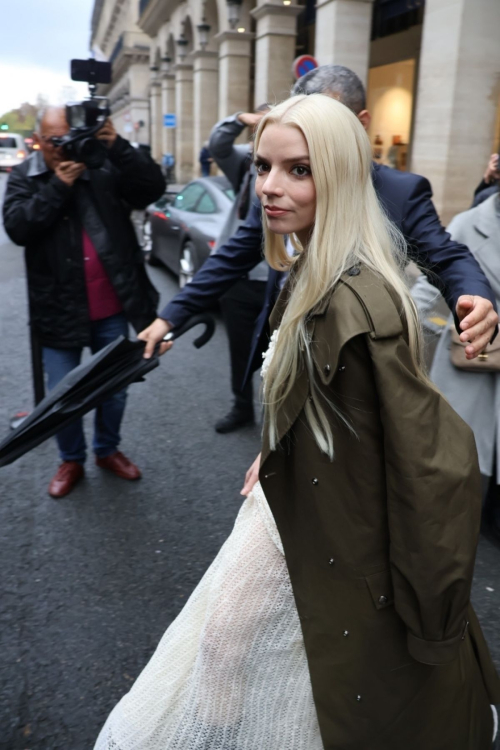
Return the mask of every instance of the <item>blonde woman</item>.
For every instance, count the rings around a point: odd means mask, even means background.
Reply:
[[[418,318],[400,271],[404,258],[402,243],[379,208],[370,177],[371,157],[369,141],[358,119],[341,103],[321,95],[291,97],[263,118],[256,137],[257,190],[265,212],[266,256],[271,266],[291,271],[272,317],[274,334],[263,365],[265,420],[259,476],[239,514],[231,535],[131,690],[113,710],[96,744],[99,750],[490,750],[494,728],[490,702],[500,702],[499,680],[469,600],[480,514],[480,481],[472,432],[430,384],[422,367]],[[292,235],[297,254],[289,258],[282,236]]]

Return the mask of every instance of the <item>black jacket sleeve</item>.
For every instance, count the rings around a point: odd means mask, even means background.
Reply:
[[[457,327],[459,322],[456,316],[455,309],[459,297],[464,294],[481,296],[491,301],[495,310],[497,306],[493,290],[478,263],[467,247],[452,240],[450,235],[442,225],[433,204],[431,186],[426,178],[413,175],[414,179],[405,203],[402,224],[403,233],[408,243],[410,256],[422,269],[428,277],[430,282],[440,290],[454,315]]]
[[[12,241],[19,245],[24,246],[37,239],[59,219],[72,192],[72,188],[67,185],[54,175],[34,193],[30,188],[30,180],[22,170],[14,168],[11,173],[7,184],[3,207],[3,218],[5,230]]]
[[[174,327],[178,327],[194,314],[206,311],[239,279],[263,260],[263,240],[260,205],[253,203],[244,225],[240,226],[235,234],[213,255],[208,258],[192,280],[184,288],[160,313],[160,317],[171,323]]]
[[[166,184],[160,168],[144,150],[134,148],[127,140],[117,136],[116,140],[109,152],[109,158],[117,173],[117,187],[120,197],[134,209],[143,209],[162,196],[166,188]]]

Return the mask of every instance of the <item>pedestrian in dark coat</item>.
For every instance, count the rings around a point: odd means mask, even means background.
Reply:
[[[163,194],[165,184],[161,170],[143,150],[135,149],[117,134],[109,120],[96,135],[109,147],[108,156],[102,168],[87,170],[84,164],[66,160],[61,149],[53,144],[52,139],[63,136],[69,129],[63,108],[48,108],[39,119],[36,137],[41,149],[11,171],[3,207],[4,227],[12,241],[25,247],[30,323],[34,334],[43,348],[44,365],[50,390],[79,363],[83,347],[89,346],[94,353],[121,335],[127,336],[129,322],[138,331],[154,319],[159,296],[145,272],[143,258],[130,217],[131,208],[144,208]],[[97,463],[124,478],[137,479],[141,472],[118,450],[121,422],[125,406],[125,391],[102,404],[97,411],[94,447]],[[86,453],[82,424],[78,421],[57,435],[62,463],[48,491],[56,498],[67,494],[82,476]]]
[[[211,164],[213,160],[210,153],[208,142],[204,143],[200,151],[199,159],[202,177],[209,177],[210,175]]]

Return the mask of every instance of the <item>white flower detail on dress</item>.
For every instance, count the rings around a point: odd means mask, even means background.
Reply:
[[[273,356],[278,338],[279,332],[279,327],[273,333],[270,339],[268,349],[262,355],[263,359],[263,363],[261,369],[261,378],[265,379],[267,373]]]

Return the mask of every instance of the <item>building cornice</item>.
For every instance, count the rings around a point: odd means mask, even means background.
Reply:
[[[153,38],[157,35],[159,29],[163,24],[169,20],[172,13],[177,6],[175,0],[141,0],[139,8],[140,15],[137,24],[146,33]]]

